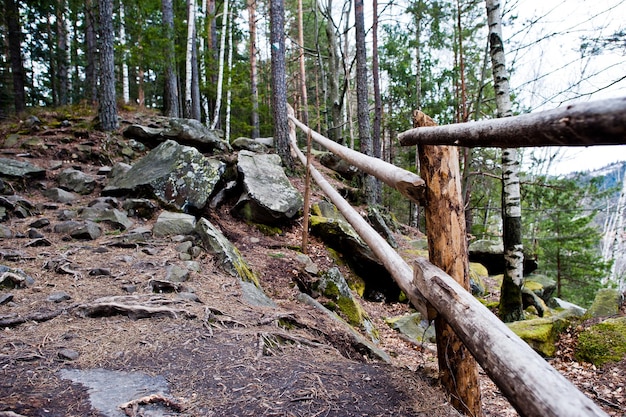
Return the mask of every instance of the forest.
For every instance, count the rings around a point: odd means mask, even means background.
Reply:
[[[87,0],[27,1],[5,0],[0,6],[3,18],[0,28],[0,120],[26,116],[33,107],[100,108],[98,126],[104,131],[117,128],[116,109],[160,112],[166,116],[192,118],[223,132],[226,140],[275,136],[278,140],[285,135],[286,115],[276,109],[289,102],[299,119],[332,140],[418,173],[416,147],[400,147],[397,134],[410,128],[412,111],[419,108],[441,125],[494,118],[500,116],[489,48],[488,15],[484,1],[462,0],[372,2],[325,0],[314,1],[163,1]],[[586,172],[556,174],[552,168],[562,157],[562,149],[543,148],[516,153],[512,159],[520,166],[521,236],[525,255],[538,261],[538,273],[557,280],[557,296],[587,307],[599,287],[626,287],[622,237],[626,182],[623,164],[596,176]],[[573,12],[564,0],[549,9],[517,0],[500,4],[507,75],[511,81],[509,114],[518,114],[558,107],[568,102],[623,95],[626,34],[623,24],[624,7],[621,1],[605,2],[589,14],[583,0]],[[496,148],[461,148],[460,161],[467,228],[472,241],[502,239],[503,151]],[[393,189],[366,183],[366,198],[394,215],[402,223],[423,228],[423,213]]]

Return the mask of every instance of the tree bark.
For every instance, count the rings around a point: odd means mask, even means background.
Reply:
[[[571,104],[561,108],[499,119],[478,121],[477,122],[411,129],[398,136],[402,146],[422,144],[463,146],[472,147],[502,147],[582,146],[626,144],[626,97]]]
[[[5,0],[5,17],[8,30],[8,36],[9,52],[11,64],[12,79],[13,85],[14,105],[16,113],[24,111],[26,106],[25,89],[25,78],[23,62],[23,58],[21,52],[21,47],[22,35],[20,23],[18,6],[15,0]]]
[[[414,264],[415,275],[414,284],[436,310],[453,328],[456,333],[493,381],[522,417],[580,417],[608,417],[597,405],[550,365],[475,298],[450,276],[423,259],[418,259]]]
[[[258,84],[257,53],[256,38],[257,38],[256,19],[256,0],[247,0],[249,20],[250,50],[250,67],[251,89],[252,108],[251,121],[252,127],[251,138],[254,139],[258,138],[260,134],[259,129],[259,107]]]
[[[222,96],[223,84],[225,51],[226,45],[226,37],[229,2],[228,0],[224,0],[223,8],[222,29],[220,39],[220,49],[219,53],[217,89],[216,97],[216,101],[211,128],[215,129],[219,127],[220,117],[219,119]]]
[[[192,118],[193,96],[192,90],[193,64],[193,46],[195,42],[195,0],[187,0],[187,33],[185,67],[185,97],[183,113],[184,113],[184,117]]]
[[[172,0],[162,0],[162,8],[164,32],[165,43],[166,43],[164,56],[165,60],[165,83],[164,106],[164,112],[167,117],[180,117],[179,92],[177,78],[175,68],[175,51],[174,28],[174,16]]]
[[[118,9],[120,22],[119,35],[120,40],[119,43],[122,51],[122,55],[121,59],[122,63],[122,97],[123,103],[128,104],[130,101],[130,91],[129,68],[127,60],[128,58],[128,54],[126,46],[125,15],[124,5],[121,1]]]
[[[114,38],[112,0],[99,0],[100,46],[100,86],[99,117],[100,129],[104,131],[110,131],[114,130],[118,127],[116,103],[115,80],[114,49]]]
[[[283,164],[288,172],[292,172],[294,168],[294,162],[290,152],[288,119],[287,108],[286,72],[285,51],[285,37],[284,30],[285,24],[283,0],[270,0],[270,34],[271,56],[271,67],[272,107],[274,126],[274,136],[277,152],[281,158]]]
[[[379,158],[381,157],[381,129],[383,108],[380,89],[379,74],[378,43],[378,0],[373,0],[373,12],[372,35],[372,75],[374,99],[373,125],[372,140],[373,152],[372,156]]]
[[[97,75],[98,71],[97,48],[97,44],[95,24],[94,9],[93,0],[86,0],[84,4],[85,22],[85,52],[86,56],[85,77],[85,96],[93,105],[98,101],[98,88]]]
[[[523,273],[523,262],[524,258],[522,240],[521,203],[520,184],[518,173],[520,164],[517,149],[513,148],[504,148],[502,154],[502,204],[503,238],[505,269],[501,290],[499,311],[500,317],[505,323],[524,319],[524,315],[521,290],[524,282]],[[488,18],[490,50],[498,116],[500,118],[510,117],[512,113],[508,78],[502,37],[501,18],[499,0],[486,0],[486,6]]]
[[[357,115],[359,134],[360,152],[369,156],[373,156],[373,144],[370,129],[368,94],[368,87],[367,64],[365,37],[364,8],[363,0],[355,0],[355,18],[356,40],[356,60],[357,64],[356,77],[357,107]],[[365,200],[368,205],[377,205],[382,201],[380,185],[374,176],[365,174],[362,179],[363,181],[363,188]]]
[[[68,60],[68,54],[67,31],[65,15],[66,5],[65,0],[58,0],[57,4],[56,19],[56,33],[57,37],[56,54],[58,89],[58,104],[62,106],[67,105],[69,101],[68,97],[69,89],[69,82],[68,69],[69,65]]]
[[[469,265],[467,240],[465,227],[464,208],[461,191],[458,149],[454,147],[442,146],[419,146],[420,174],[426,184],[426,193],[425,216],[430,262],[448,274],[466,290],[469,290]],[[435,319],[435,324],[440,381],[451,395],[451,403],[458,411],[471,416],[482,416],[480,387],[478,381],[478,370],[475,362],[467,349],[443,316],[439,314]],[[413,122],[415,127],[436,125],[433,120],[420,111],[415,110]]]

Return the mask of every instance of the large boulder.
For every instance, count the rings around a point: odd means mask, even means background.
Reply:
[[[599,317],[606,317],[618,314],[623,300],[623,296],[621,292],[616,289],[603,288],[599,290],[596,294],[595,298],[591,306],[587,312],[587,316],[596,318]]]
[[[202,218],[196,223],[195,232],[199,237],[202,242],[204,249],[209,253],[214,256],[217,266],[225,272],[238,279],[244,297],[250,304],[271,307],[276,305],[262,290],[257,276],[248,264],[238,249],[210,222],[206,218]]]
[[[578,342],[576,348],[575,356],[577,360],[589,362],[597,366],[601,366],[610,362],[617,362],[623,359],[626,355],[626,317],[618,317],[609,319],[591,326],[579,334]]]
[[[547,318],[540,318],[507,323],[508,327],[538,353],[545,357],[553,357],[556,352],[556,344],[559,334],[569,326],[570,320],[566,317],[558,315]]]
[[[220,161],[203,156],[198,150],[192,147],[180,145],[174,141],[168,140],[157,147],[140,160],[129,170],[113,178],[103,190],[103,195],[119,195],[130,194],[140,196],[146,195],[155,197],[167,206],[170,206],[182,211],[189,211],[200,210],[205,207],[211,194],[226,169],[226,164]]]
[[[292,186],[281,165],[280,157],[275,154],[256,154],[249,151],[241,150],[239,154],[237,167],[242,179],[244,191],[233,209],[233,211],[247,220],[257,223],[266,224],[275,224],[293,219],[299,213],[303,206],[303,199],[299,191]]]
[[[17,177],[40,178],[45,177],[46,173],[45,169],[28,162],[16,160],[8,158],[0,158],[0,176],[13,177]]]
[[[483,264],[487,269],[490,275],[496,275],[503,274],[505,269],[504,256],[504,251],[502,241],[480,240],[472,242],[469,246],[469,261]],[[537,269],[537,261],[531,258],[526,256],[524,258],[524,275],[529,274]]]
[[[390,301],[398,300],[401,291],[389,273],[378,259],[334,205],[324,200],[312,207],[312,215],[309,224],[311,233],[321,238],[329,247],[338,252],[341,256],[363,280],[365,284],[363,295],[366,299],[379,300],[385,298]]]
[[[132,125],[125,129],[123,133],[125,137],[136,139],[150,147],[154,147],[159,144],[168,140],[173,140],[181,144],[191,146],[204,153],[227,152],[233,151],[228,143],[221,139],[217,131],[210,130],[199,121],[192,119],[188,119],[172,118],[168,128],[154,128],[138,125]]]

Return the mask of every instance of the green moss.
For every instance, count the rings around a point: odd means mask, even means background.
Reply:
[[[254,226],[262,233],[267,236],[273,236],[282,234],[282,229],[272,226],[262,224],[254,223]]]
[[[541,318],[537,319],[519,321],[506,324],[509,328],[527,343],[536,351],[545,357],[553,357],[556,351],[555,345],[558,334],[564,330],[569,324],[568,320],[560,319]]]
[[[360,297],[363,297],[365,290],[366,286],[365,281],[361,278],[355,275],[353,275],[349,278],[348,283],[348,285],[350,289],[357,293]]]
[[[524,287],[534,292],[535,291],[539,291],[543,289],[543,285],[540,283],[530,280],[526,280],[524,283]]]
[[[336,303],[340,312],[342,313],[348,322],[350,324],[354,326],[360,326],[362,323],[364,312],[362,308],[356,301],[349,297],[340,296]]]
[[[489,275],[486,267],[479,263],[472,262],[471,264],[470,262],[470,273],[472,273],[480,277],[486,277]]]
[[[612,319],[608,319],[589,328],[582,332],[579,337],[575,355],[576,360],[590,362],[597,366],[601,366],[607,363],[620,361],[626,354],[626,317]]]
[[[326,282],[326,286],[323,293],[324,296],[331,299],[336,300],[340,297],[340,294],[339,289],[335,283],[330,280]]]
[[[260,283],[256,275],[249,267],[238,250],[238,249],[233,247],[236,258],[232,263],[239,277],[244,281],[252,283],[257,287],[260,288]]]

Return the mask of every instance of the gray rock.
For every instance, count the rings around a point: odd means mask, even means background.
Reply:
[[[596,318],[617,315],[624,300],[622,294],[619,290],[615,289],[603,288],[598,291],[592,304],[587,313],[588,316]]]
[[[64,190],[60,188],[51,188],[43,192],[44,196],[45,196],[53,201],[66,204],[69,204],[73,202],[77,199],[76,195],[68,191]]]
[[[169,265],[166,269],[166,275],[165,280],[172,282],[184,282],[188,281],[190,276],[189,271],[176,265]]]
[[[41,238],[36,238],[30,241],[26,244],[25,243],[25,247],[43,247],[52,246],[52,243],[47,239],[43,237],[39,237]]]
[[[84,223],[72,220],[68,220],[60,223],[55,224],[53,228],[54,233],[65,234],[69,234],[74,230],[84,225]]]
[[[62,291],[58,292],[56,292],[48,296],[47,300],[51,302],[58,303],[71,300],[71,296],[67,293]]]
[[[109,245],[119,247],[137,247],[137,245],[143,244],[147,243],[152,235],[152,230],[147,227],[138,227],[125,234],[113,237]]]
[[[111,209],[107,208],[103,209],[94,206],[92,207],[86,207],[81,210],[79,214],[82,219],[89,220],[96,222],[109,224],[112,227],[119,230],[126,230],[132,227],[133,223],[124,213],[116,209]]]
[[[65,348],[58,351],[58,357],[61,359],[66,360],[73,361],[79,358],[80,354],[77,351],[70,349]]]
[[[587,310],[575,304],[566,301],[556,297],[552,297],[550,307],[557,309],[562,309],[569,312],[574,317],[581,317],[585,314]]]
[[[231,142],[232,146],[235,150],[247,150],[252,152],[261,153],[268,153],[268,147],[260,142],[249,138],[240,137]]]
[[[42,178],[47,174],[45,169],[30,163],[7,158],[0,158],[0,175],[19,178],[25,177],[30,178]]]
[[[204,153],[229,152],[233,150],[228,143],[220,138],[217,131],[209,129],[199,121],[192,119],[186,119],[174,118],[170,120],[170,127],[163,129],[146,127],[139,125],[130,125],[123,133],[125,137],[136,139],[150,147],[153,147],[162,142],[168,140],[173,140],[181,144],[191,146]]]
[[[99,226],[91,222],[87,222],[81,226],[80,226],[73,230],[69,233],[72,238],[80,240],[94,240],[98,238],[102,235],[102,231]]]
[[[111,271],[109,269],[105,268],[92,268],[88,273],[88,275],[93,276],[109,276],[111,275]]]
[[[9,227],[2,225],[0,225],[0,239],[8,239],[13,237],[13,233]]]
[[[489,275],[498,275],[504,273],[504,252],[503,245],[501,240],[496,241],[486,240],[477,240],[469,244],[469,261],[480,263],[487,268]],[[537,261],[529,257],[524,256],[524,274],[529,274],[537,269]]]
[[[139,217],[145,219],[151,219],[155,213],[158,208],[151,200],[138,198],[129,198],[123,202],[122,207],[125,211],[126,210],[129,216],[134,216]]]
[[[194,231],[196,224],[196,220],[194,216],[182,213],[164,211],[158,217],[152,231],[154,236],[161,237],[177,235],[187,235]]]
[[[243,179],[244,192],[233,210],[249,221],[266,224],[271,224],[289,220],[296,216],[303,206],[303,197],[290,183],[281,165],[280,157],[275,154],[257,154],[247,151],[240,151],[238,159],[238,170]]]
[[[38,219],[29,224],[30,227],[38,229],[50,225],[50,223],[49,219],[45,218],[41,218],[39,219]]]
[[[84,195],[92,193],[94,191],[96,184],[95,178],[80,171],[70,168],[64,170],[56,177],[60,188],[78,193]]]
[[[132,167],[132,165],[125,163],[121,162],[117,162],[111,169],[111,171],[109,175],[110,178],[114,178],[124,174],[129,171]]]
[[[394,317],[386,318],[385,321],[390,327],[418,343],[425,342],[435,343],[435,338],[436,336],[434,326],[429,325],[428,321],[424,320],[423,321],[420,313],[412,313],[412,314]]]
[[[185,253],[187,254],[193,246],[193,242],[189,241],[184,241],[177,245],[175,248],[176,251],[181,253]]]
[[[0,287],[4,286],[10,288],[24,288],[32,286],[35,282],[34,278],[25,273],[22,269],[16,268],[11,268],[4,265],[0,265]],[[6,253],[3,258],[8,259]]]
[[[198,296],[195,294],[191,292],[181,292],[176,295],[176,298],[183,300],[196,302],[198,303],[202,303]]]
[[[351,181],[359,171],[355,166],[351,165],[344,160],[340,157],[330,152],[324,152],[319,158],[321,164],[326,167],[338,173],[342,177],[347,180]]]
[[[160,145],[140,160],[128,172],[112,178],[108,185],[103,190],[103,195],[118,195],[127,194],[136,195],[150,193],[166,205],[175,207],[179,210],[199,210],[204,208],[217,183],[226,169],[226,164],[220,161],[204,157],[197,149],[186,146],[182,146],[173,141],[168,140]]]
[[[0,294],[0,305],[4,305],[7,304],[13,300],[14,296],[12,293],[3,293],[5,294]]]

